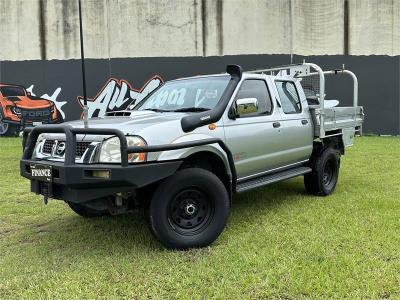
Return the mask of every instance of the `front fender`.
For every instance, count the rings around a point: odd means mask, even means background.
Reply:
[[[211,144],[207,145],[199,146],[183,149],[167,151],[164,151],[160,153],[157,159],[158,161],[183,159],[193,154],[201,152],[210,152],[217,155],[223,161],[228,174],[231,175],[229,163],[227,155],[223,149],[217,144]],[[192,133],[194,134],[189,134],[179,137],[170,144],[175,144],[185,142],[194,141],[198,141],[204,139],[215,138],[215,136],[210,136],[205,134],[197,133]]]

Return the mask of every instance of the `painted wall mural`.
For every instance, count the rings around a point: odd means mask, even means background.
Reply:
[[[9,84],[0,84],[0,135],[11,136],[16,135],[20,130],[26,126],[46,123],[47,124],[51,124],[63,122],[65,115],[61,108],[66,103],[57,101],[57,98],[62,88],[57,88],[50,97],[47,93],[39,97],[37,97],[33,92],[33,85],[26,89],[24,86]]]
[[[88,108],[88,114],[90,118],[95,117],[104,116],[107,112],[124,110],[128,109],[132,109],[151,92],[163,83],[163,79],[157,75],[149,79],[140,89],[136,89],[127,81],[123,79],[110,78],[100,90],[94,98],[87,98]],[[84,102],[82,96],[79,96],[78,99],[80,106],[83,107]]]
[[[33,84],[26,88],[24,86],[11,84],[0,84],[0,135],[7,136],[14,136],[27,126],[34,126],[40,124],[54,124],[63,122],[68,117],[62,107],[68,102],[59,100],[62,89],[61,87],[56,88],[52,94],[44,94],[38,97],[34,92],[34,86]],[[161,76],[155,75],[148,80],[141,88],[136,89],[125,79],[110,78],[101,88],[94,98],[88,98],[89,118],[104,116],[108,112],[132,109],[150,93],[164,82]],[[82,96],[78,96],[77,100],[82,110],[84,102]]]
[[[48,94],[44,94],[41,96],[39,97],[42,99],[46,99],[54,103],[54,104],[61,115],[62,119],[65,119],[66,116],[62,108],[67,102],[65,101],[60,101],[59,102],[58,97],[61,91],[61,89],[59,86],[52,94],[50,97]],[[34,92],[33,91],[34,86],[32,83],[26,90],[30,95],[34,97],[36,96]]]
[[[166,80],[202,74],[214,74],[224,72],[227,64],[239,64],[246,70],[260,69],[290,63],[290,55],[283,54],[271,55],[248,55],[217,56],[209,57],[156,57],[134,58],[86,59],[86,74],[88,105],[90,117],[100,117],[109,112],[130,109],[139,103],[142,99]],[[82,115],[82,92],[81,61],[76,59],[64,60],[0,61],[0,89],[5,91],[0,93],[0,135],[17,135],[20,129],[29,124],[54,123],[80,119]],[[399,63],[399,56],[394,57],[373,55],[369,56],[336,55],[322,56],[305,56],[293,55],[293,62],[313,62],[328,70],[340,68],[343,64],[357,75],[359,84],[359,104],[363,106],[366,115],[363,129],[364,133],[400,135],[400,92],[398,88],[400,80]],[[341,105],[352,106],[353,85],[350,77],[330,76],[326,83],[326,92],[328,99],[339,99]],[[370,76],[372,71],[381,76]],[[201,101],[202,97],[196,98],[195,94],[195,101]]]

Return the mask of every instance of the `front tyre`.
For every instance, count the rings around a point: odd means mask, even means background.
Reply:
[[[152,231],[156,237],[165,247],[173,249],[186,249],[196,247],[203,247],[209,245],[218,237],[225,227],[229,212],[229,198],[228,193],[224,185],[218,177],[212,173],[206,170],[198,168],[188,168],[180,171],[166,180],[157,188],[149,205],[149,224]]]
[[[98,217],[110,215],[108,211],[109,210],[97,210],[89,207],[83,204],[74,203],[70,202],[67,202],[67,203],[74,212],[79,215],[83,217],[88,218]]]
[[[331,194],[335,189],[338,179],[340,163],[340,156],[338,151],[333,148],[329,147],[323,149],[314,155],[311,160],[311,164],[312,172],[304,176],[304,182],[307,193],[319,196],[326,196]]]

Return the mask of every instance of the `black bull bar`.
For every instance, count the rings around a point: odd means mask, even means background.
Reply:
[[[76,147],[76,135],[79,134],[100,135],[107,136],[115,136],[120,140],[121,166],[123,168],[130,166],[128,159],[128,154],[135,153],[141,153],[158,152],[183,149],[193,147],[213,144],[217,143],[223,150],[226,153],[232,178],[232,191],[236,191],[236,184],[237,176],[231,151],[221,139],[217,138],[211,138],[174,144],[154,145],[138,146],[128,147],[126,136],[123,132],[117,129],[97,128],[74,128],[66,124],[62,124],[60,125],[42,125],[32,128],[25,128],[23,135],[23,148],[24,150],[22,158],[24,160],[30,160],[32,156],[39,135],[43,133],[61,133],[65,134],[66,142],[67,147],[65,151],[64,166],[70,166],[75,165],[75,161],[76,155],[75,151]]]

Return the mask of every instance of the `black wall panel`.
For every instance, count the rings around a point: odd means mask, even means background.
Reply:
[[[239,64],[246,70],[282,65],[290,63],[290,55],[239,55],[235,56],[209,57],[170,57],[138,58],[86,59],[87,94],[89,100],[94,98],[112,78],[120,84],[120,80],[127,82],[132,89],[140,91],[147,81],[157,75],[166,80],[193,75],[224,72],[226,64]],[[378,56],[310,56],[304,57],[295,55],[292,62],[313,62],[321,65],[323,69],[329,69],[340,68],[344,62],[346,67],[357,74],[359,81],[359,104],[365,106],[366,120],[364,126],[364,133],[400,135],[400,57]],[[78,99],[82,94],[82,80],[80,60],[52,60],[48,61],[20,61],[16,62],[8,61],[0,62],[0,83],[14,84],[21,85],[27,88],[34,84],[32,91],[38,96],[51,95],[60,87],[56,101],[66,102],[61,108],[67,120],[80,118],[81,110]],[[350,77],[343,77],[335,76],[327,78],[327,99],[340,99],[342,104],[351,105],[352,97],[352,81]],[[110,90],[111,96],[114,92]]]

